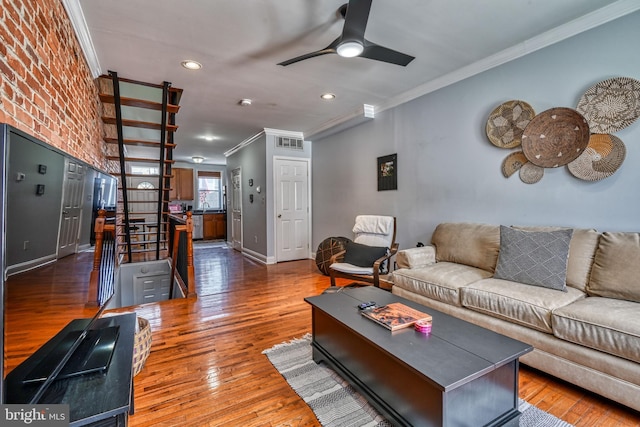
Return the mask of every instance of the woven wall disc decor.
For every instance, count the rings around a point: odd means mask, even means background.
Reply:
[[[544,168],[537,166],[530,162],[526,162],[519,170],[519,176],[522,182],[527,184],[531,184],[539,182],[542,178],[544,174]]]
[[[614,133],[628,126],[640,117],[640,81],[631,78],[619,77],[602,81],[589,88],[580,99],[576,109],[584,116],[588,123],[593,134],[605,134]]]
[[[519,100],[513,100],[504,103],[495,108],[489,116],[486,126],[486,133],[491,143],[500,148],[513,148],[521,145],[521,137],[525,128],[535,115],[533,108],[526,102]]]
[[[522,165],[528,162],[527,158],[522,151],[517,151],[510,154],[503,160],[502,167],[502,172],[506,179],[507,178],[514,174],[518,170],[522,167]]]
[[[533,118],[524,130],[522,137],[522,148],[525,155],[530,162],[541,167],[553,168],[565,165],[577,158],[589,144],[590,131],[589,126],[583,116],[575,110],[563,107],[558,107],[544,111]]]
[[[598,181],[613,175],[619,168],[625,159],[626,153],[626,148],[622,140],[614,135],[604,134],[593,134],[587,147],[579,157],[567,165],[571,174],[580,179],[587,181]]]

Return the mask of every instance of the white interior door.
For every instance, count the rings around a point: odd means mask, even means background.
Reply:
[[[56,257],[61,258],[76,253],[77,249],[82,212],[85,168],[82,164],[66,159],[65,162],[65,176],[63,182],[63,189],[62,212],[59,228],[58,245],[58,253]]]
[[[237,168],[232,171],[232,215],[232,244],[234,249],[238,250],[242,250],[242,200],[241,177],[241,169]]]
[[[281,159],[276,159],[274,166],[276,185],[276,242],[277,262],[309,258],[309,205],[308,188],[309,182],[308,173],[309,165],[307,160]]]

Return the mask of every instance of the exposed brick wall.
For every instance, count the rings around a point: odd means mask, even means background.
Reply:
[[[60,0],[0,0],[0,122],[9,124],[69,154],[101,169],[105,169],[103,133],[100,115],[101,108],[96,85],[89,70],[67,14]]]

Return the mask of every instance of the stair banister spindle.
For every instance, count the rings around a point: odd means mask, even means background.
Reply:
[[[156,245],[156,259],[160,259],[160,246],[161,228],[163,212],[164,198],[165,193],[163,190],[163,173],[165,162],[166,141],[167,127],[167,109],[169,89],[170,83],[166,81],[163,83],[162,102],[161,131],[160,140],[159,173],[158,186],[159,190],[158,197],[157,210]]]
[[[116,120],[116,125],[118,141],[120,172],[121,183],[123,198],[123,204],[125,237],[128,259],[131,263],[132,257],[130,226],[128,200],[126,175],[125,154],[122,124],[122,119],[119,82],[117,72],[109,71],[113,83],[114,101]]]

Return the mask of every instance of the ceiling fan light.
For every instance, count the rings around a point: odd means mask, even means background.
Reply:
[[[362,44],[358,42],[354,41],[349,41],[340,44],[336,50],[337,54],[342,57],[355,57],[359,55],[363,52],[364,48]]]

